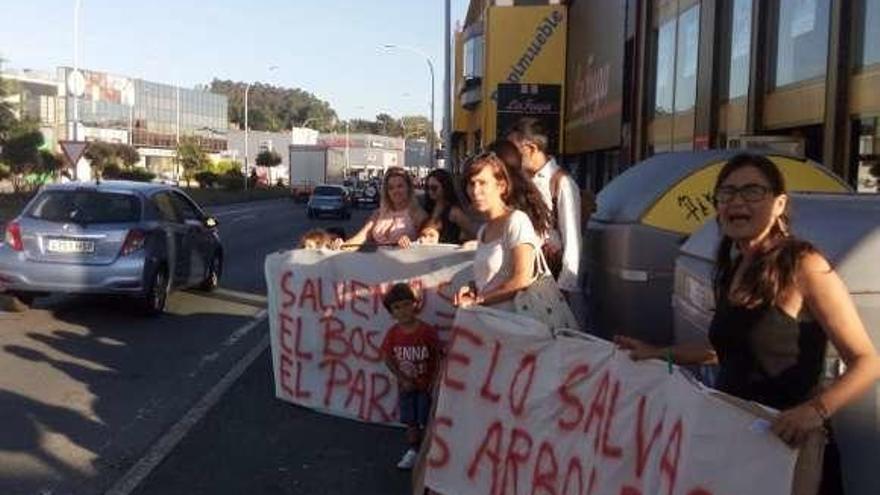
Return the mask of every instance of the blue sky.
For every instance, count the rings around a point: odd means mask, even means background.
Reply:
[[[257,80],[287,87],[300,87],[330,102],[342,118],[371,118],[382,111],[393,115],[428,114],[430,94],[427,64],[422,57],[405,51],[387,51],[380,48],[385,44],[398,44],[419,48],[434,59],[436,71],[437,127],[442,123],[443,0],[200,0],[83,0],[80,21],[80,63],[82,67],[190,87],[214,79]],[[58,65],[72,65],[74,0],[0,0],[2,15],[0,34],[0,57],[5,58],[4,68],[52,70]],[[468,0],[452,0],[452,23],[464,19]]]

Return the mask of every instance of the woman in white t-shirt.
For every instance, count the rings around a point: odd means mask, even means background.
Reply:
[[[550,214],[537,190],[520,169],[506,163],[493,152],[475,156],[465,168],[464,180],[468,198],[472,206],[486,221],[477,234],[477,248],[473,265],[474,279],[472,286],[463,289],[460,293],[460,306],[485,305],[513,311],[513,299],[517,292],[527,287],[534,279],[536,254],[542,243],[542,235],[549,228]]]

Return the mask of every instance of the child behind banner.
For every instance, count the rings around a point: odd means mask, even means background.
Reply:
[[[396,466],[400,469],[411,469],[415,464],[423,434],[427,426],[431,405],[430,390],[438,370],[440,347],[436,329],[420,320],[416,316],[416,295],[410,286],[404,283],[399,283],[392,286],[384,298],[383,303],[396,322],[387,332],[381,347],[382,355],[387,367],[396,376],[399,387],[399,399],[400,421],[407,426],[406,437],[409,448]]]
[[[322,249],[329,248],[335,239],[344,238],[345,236],[344,230],[338,227],[330,227],[326,229],[317,228],[307,231],[300,239],[298,247],[302,249]]]

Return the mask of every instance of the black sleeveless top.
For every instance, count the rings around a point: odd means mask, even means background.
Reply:
[[[774,304],[750,309],[733,305],[725,300],[720,302],[710,326],[709,337],[718,357],[721,368],[715,388],[729,394],[779,409],[784,409],[800,404],[812,397],[821,377],[827,344],[827,338],[819,323],[812,321],[798,321]]]
[[[439,234],[439,243],[454,244],[460,244],[461,229],[457,224],[452,221],[450,217],[452,207],[447,207],[441,212],[440,219],[442,225]]]

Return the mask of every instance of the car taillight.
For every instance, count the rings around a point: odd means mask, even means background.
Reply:
[[[135,252],[143,248],[145,242],[146,236],[144,231],[136,229],[133,229],[128,232],[120,253],[122,256],[126,256]]]
[[[18,222],[13,221],[7,225],[5,235],[5,242],[15,251],[23,251],[23,246],[20,226]]]

